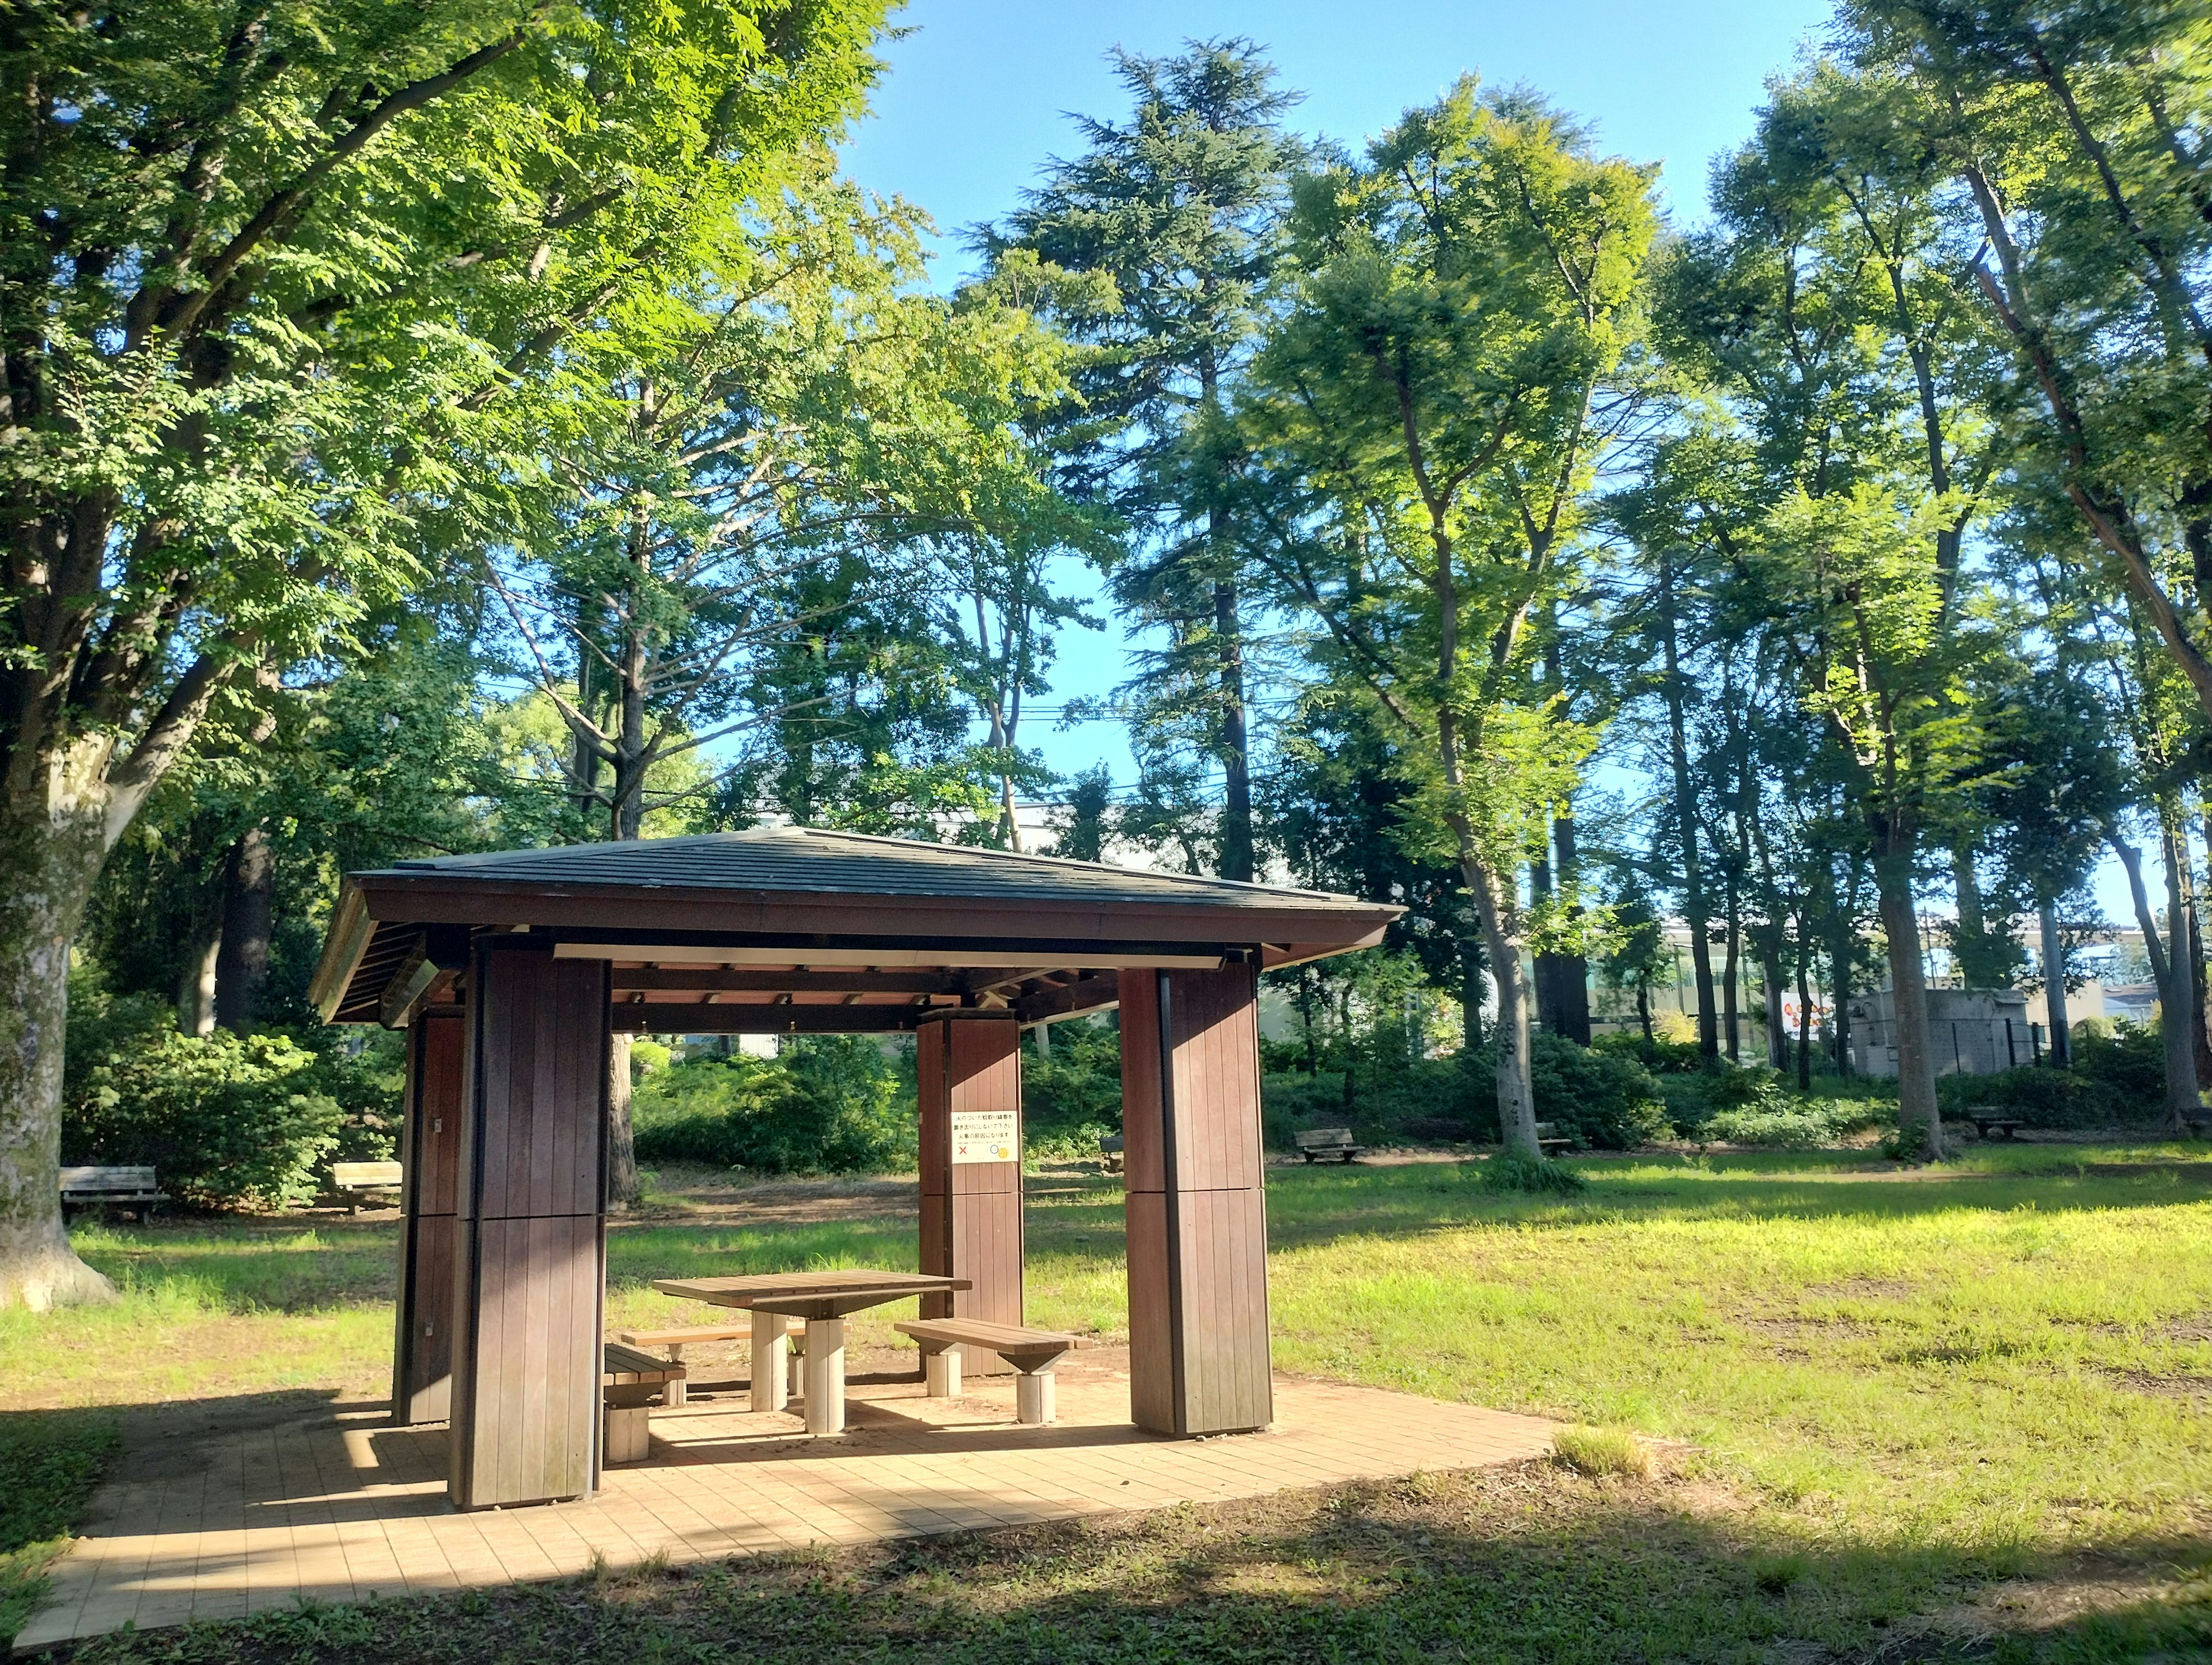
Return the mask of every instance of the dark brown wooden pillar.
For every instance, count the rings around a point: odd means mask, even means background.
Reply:
[[[961,1316],[1009,1324],[1023,1322],[1023,1246],[1019,1043],[1019,1024],[1011,1012],[1001,1018],[969,1017],[923,1024],[918,1032],[921,1170],[921,1271],[973,1280],[972,1290],[922,1297],[925,1317]],[[969,1373],[1000,1374],[1012,1369],[994,1352],[963,1346],[962,1368]]]
[[[1155,1431],[1194,1435],[1261,1429],[1273,1420],[1255,968],[1240,964],[1213,972],[1124,969],[1120,981],[1133,1419]]]
[[[410,1024],[400,1157],[403,1165],[401,1258],[395,1340],[392,1419],[398,1425],[442,1420],[449,1415],[459,1164],[464,1104],[465,1013],[459,1006],[429,1007]]]
[[[521,935],[479,938],[470,973],[466,1104],[460,1156],[453,1374],[450,1493],[457,1508],[470,1509],[581,1497],[596,1486],[599,1465],[605,1183],[610,1019],[606,963],[552,958],[549,945]]]

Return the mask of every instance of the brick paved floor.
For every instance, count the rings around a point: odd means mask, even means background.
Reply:
[[[1196,1441],[1149,1436],[1129,1425],[1126,1353],[1102,1349],[1062,1364],[1056,1425],[1036,1429],[1013,1424],[1012,1378],[972,1380],[960,1401],[929,1401],[916,1382],[854,1389],[845,1437],[811,1441],[795,1415],[747,1413],[735,1395],[654,1414],[650,1461],[608,1470],[601,1493],[587,1502],[462,1515],[446,1502],[444,1428],[392,1429],[382,1405],[292,1406],[251,1425],[135,1438],[94,1503],[91,1522],[53,1574],[51,1601],[17,1637],[18,1654],[79,1637],[247,1613],[307,1599],[338,1602],[577,1574],[598,1557],[620,1566],[659,1553],[676,1562],[1267,1494],[1285,1488],[1515,1461],[1548,1450],[1552,1425],[1530,1418],[1371,1389],[1278,1376],[1275,1424],[1268,1432]]]

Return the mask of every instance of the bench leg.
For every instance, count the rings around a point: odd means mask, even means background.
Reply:
[[[786,1322],[784,1315],[755,1311],[751,1315],[750,1379],[750,1407],[753,1412],[780,1411],[787,1404]]]
[[[961,1355],[957,1346],[946,1346],[925,1355],[926,1394],[931,1397],[959,1397],[963,1391]]]
[[[684,1407],[688,1401],[687,1382],[678,1378],[664,1384],[664,1404],[668,1409]],[[668,1343],[668,1358],[671,1364],[682,1364],[684,1356],[684,1344],[680,1342]]]
[[[808,1433],[819,1436],[841,1435],[846,1429],[845,1401],[844,1322],[842,1318],[809,1319],[806,1325],[805,1412]]]
[[[1019,1424],[1033,1425],[1048,1425],[1056,1419],[1055,1376],[1050,1368],[1038,1372],[1019,1374],[1017,1377],[1017,1419]]]

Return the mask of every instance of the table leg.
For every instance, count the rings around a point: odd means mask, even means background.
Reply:
[[[687,1403],[687,1382],[680,1379],[665,1382],[664,1389],[664,1405],[669,1408],[681,1407]],[[682,1364],[684,1356],[684,1344],[680,1342],[668,1343],[669,1360],[672,1364]]]
[[[1039,1425],[1050,1424],[1056,1419],[1055,1376],[1050,1368],[1037,1372],[1017,1375],[1018,1422],[1024,1425]]]
[[[750,1377],[750,1408],[756,1413],[784,1409],[787,1401],[785,1364],[787,1322],[783,1315],[756,1310],[751,1313]]]
[[[845,1404],[844,1321],[841,1318],[808,1319],[805,1340],[805,1407],[808,1433],[815,1435],[836,1435],[845,1431]]]
[[[926,1393],[930,1397],[959,1397],[962,1393],[962,1368],[960,1350],[957,1346],[943,1347],[925,1356]]]

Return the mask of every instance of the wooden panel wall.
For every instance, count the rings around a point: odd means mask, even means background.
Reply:
[[[1021,1162],[952,1164],[950,1126],[955,1111],[1012,1110],[1020,1130],[1019,1026],[1010,1013],[1006,1018],[950,1019],[922,1024],[918,1031],[918,1080],[921,1110],[921,1270],[973,1279],[973,1290],[923,1298],[924,1316],[962,1316],[1012,1324],[1023,1322],[1023,1232]],[[971,1373],[1002,1374],[1010,1369],[996,1352],[963,1346],[963,1369]]]
[[[1266,1233],[1257,1048],[1256,970],[1246,964],[1213,971],[1123,971],[1121,1006],[1133,1418],[1141,1427],[1182,1435],[1262,1428],[1273,1419],[1266,1274]]]
[[[400,1154],[403,1167],[401,1264],[396,1321],[392,1418],[398,1426],[443,1419],[449,1414],[453,1303],[457,1184],[464,1106],[465,1012],[459,1006],[428,1008],[410,1024]]]
[[[471,969],[465,1114],[459,1155],[450,1492],[456,1507],[469,1509],[580,1497],[595,1487],[599,1466],[609,1001],[605,962],[557,960],[526,938],[479,939]]]

